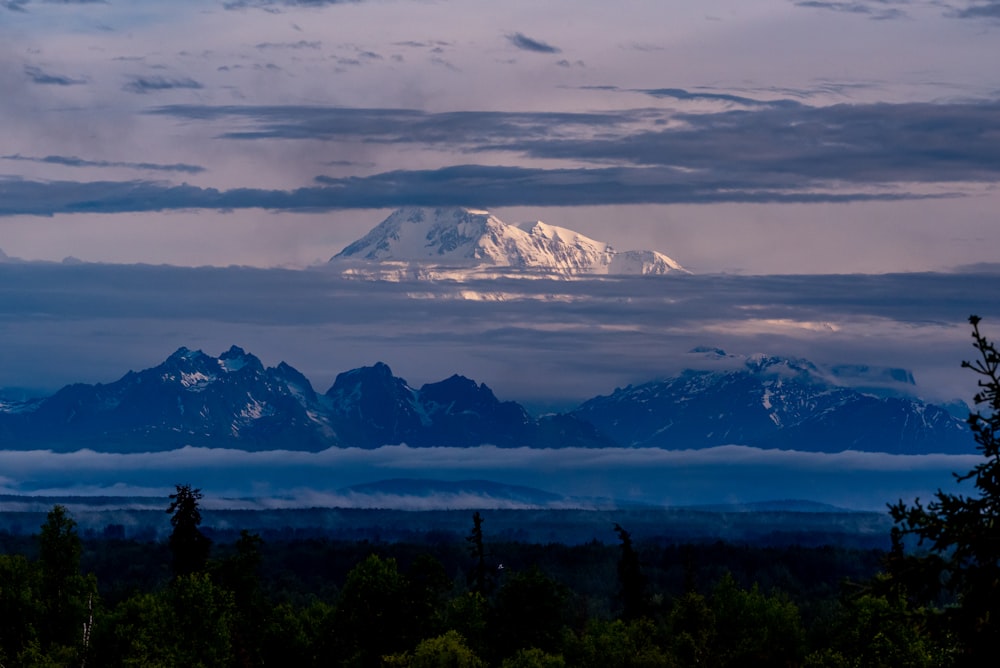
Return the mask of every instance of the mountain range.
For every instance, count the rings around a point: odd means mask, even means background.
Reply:
[[[411,208],[398,209],[363,237],[347,246],[330,260],[329,267],[355,277],[382,279],[424,278],[461,280],[465,278],[502,275],[566,278],[599,275],[659,275],[688,272],[677,262],[664,254],[650,250],[618,251],[607,243],[594,240],[570,229],[554,226],[538,221],[516,225],[506,223],[485,210],[464,208]]]
[[[253,451],[279,449],[317,451],[332,447],[372,448],[403,443],[415,447],[471,447],[481,445],[540,448],[649,447],[672,449],[696,449],[726,444],[825,452],[851,449],[905,454],[973,452],[974,444],[965,423],[945,410],[884,386],[879,394],[837,384],[844,368],[822,369],[806,361],[766,356],[738,358],[719,352],[709,354],[727,358],[728,368],[685,371],[674,377],[625,388],[589,400],[570,412],[533,417],[519,403],[499,400],[488,386],[458,375],[414,389],[382,362],[342,373],[324,394],[317,393],[304,375],[285,363],[265,368],[258,358],[235,346],[216,357],[182,347],[154,368],[128,373],[112,384],[70,384],[50,396],[28,400],[0,399],[0,445],[7,450],[45,449],[72,451],[84,448],[108,452],[163,451],[185,446],[222,447]],[[903,370],[868,370],[850,367],[848,375],[913,382]]]

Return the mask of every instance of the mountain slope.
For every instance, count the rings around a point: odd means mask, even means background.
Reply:
[[[590,399],[570,414],[592,424],[624,446],[677,449],[702,448],[728,444],[822,452],[836,452],[850,449],[904,454],[935,453],[967,453],[975,450],[966,423],[939,407],[901,396],[880,396],[832,384],[824,373],[807,361],[764,356],[747,358],[741,368],[722,371],[686,371],[669,379],[618,389],[610,395]]]
[[[362,238],[349,245],[331,259],[330,266],[342,268],[348,273],[370,277],[383,276],[396,271],[434,277],[462,277],[463,273],[478,269],[502,270],[506,273],[538,273],[566,277],[578,275],[687,273],[675,260],[654,251],[633,251],[619,252],[606,243],[594,240],[571,230],[538,222],[512,226],[483,210],[460,208],[405,208],[397,210]]]
[[[259,359],[234,346],[217,358],[182,347],[158,366],[138,372],[130,372],[114,383],[93,385],[76,384],[65,387],[52,396],[23,406],[0,421],[5,443],[50,447],[56,450],[72,450],[85,447],[103,451],[136,451],[194,445],[239,447],[250,450],[292,447],[299,449],[322,449],[333,433],[324,417],[316,394],[306,378],[287,364],[265,369]]]
[[[375,448],[403,443],[413,447],[472,447],[486,444],[500,447],[569,448],[653,447],[671,449],[697,449],[730,444],[768,448],[830,452],[857,450],[905,454],[974,452],[974,442],[965,423],[938,406],[923,403],[893,388],[913,382],[907,371],[847,367],[820,369],[804,360],[764,356],[737,359],[715,350],[715,358],[731,368],[685,371],[672,378],[629,387],[587,401],[572,412],[533,418],[516,402],[500,401],[488,386],[458,375],[414,389],[382,363],[341,373],[326,394],[316,394],[307,378],[285,363],[266,369],[258,358],[234,346],[217,358],[182,347],[156,367],[127,374],[111,384],[69,385],[47,399],[0,401],[0,448],[70,451],[86,448],[107,452],[161,451],[189,445],[247,450],[282,449],[316,451],[332,447]],[[874,393],[837,384],[845,378],[878,386]]]

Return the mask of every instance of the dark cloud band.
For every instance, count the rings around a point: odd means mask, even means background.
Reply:
[[[192,174],[206,172],[205,168],[197,165],[183,163],[167,164],[139,162],[88,160],[73,156],[61,156],[53,155],[41,157],[25,156],[18,154],[1,156],[3,160],[24,161],[84,168],[92,167],[101,168],[126,168],[150,171],[177,172]]]

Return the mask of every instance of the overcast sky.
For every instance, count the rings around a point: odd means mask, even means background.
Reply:
[[[542,411],[699,365],[690,348],[716,345],[737,356],[765,353],[839,364],[903,367],[914,372],[916,394],[937,401],[971,398],[975,381],[958,364],[972,356],[967,316],[978,312],[994,339],[1000,331],[1000,0],[502,0],[0,0],[0,398],[47,392],[71,382],[105,383],[159,363],[182,345],[216,355],[236,343],[272,366],[287,360],[324,392],[341,371],[384,360],[414,387],[461,373]],[[324,478],[321,488],[390,476],[492,477],[580,494],[635,493],[654,502],[807,497],[868,509],[948,483],[954,460],[759,453],[717,449],[704,456],[620,452],[613,461],[522,452],[517,460],[472,450],[460,461],[385,448],[373,454],[337,452],[299,458],[191,451],[170,459],[178,474],[224,471],[283,493]],[[695,275],[567,282],[504,280],[465,286],[362,283],[317,267],[402,205],[486,207],[508,223],[542,219],[625,249],[658,249]],[[0,492],[85,488],[160,489],[166,464],[152,455],[104,457],[85,452],[72,455],[5,454]],[[506,302],[470,299],[503,292]]]
[[[84,0],[0,0],[0,249],[14,257],[55,260],[71,255],[89,261],[302,267],[328,258],[403,203],[486,206],[510,222],[533,219],[570,227],[621,248],[655,248],[697,272],[775,273],[919,271],[996,260],[1000,239],[1000,3],[995,0],[855,0],[850,2],[709,0],[675,2],[570,0],[483,2],[472,0],[262,0],[139,2]]]
[[[0,289],[1,386],[54,388],[65,382],[110,382],[130,368],[152,367],[181,345],[217,354],[235,342],[273,364],[285,358],[325,390],[338,372],[382,359],[415,385],[460,373],[488,383],[508,399],[582,398],[679,369],[693,345],[720,345],[736,354],[794,354],[826,363],[884,364],[912,368],[926,397],[967,397],[958,363],[969,354],[967,315],[1000,320],[1000,187],[1000,1],[857,0],[852,2],[709,0],[674,2],[576,0],[481,2],[470,0],[266,0],[131,2],[84,0],[0,0],[0,249],[14,259],[58,261],[68,256],[116,267],[7,264]],[[486,206],[510,223],[535,219],[570,227],[622,249],[649,248],[667,253],[698,275],[690,281],[598,283],[510,288],[533,295],[504,305],[409,297],[418,288],[350,285],[311,269],[366,232],[399,205]],[[554,307],[537,298],[555,291],[589,303]],[[221,269],[153,270],[136,262]],[[974,264],[978,274],[928,274]]]

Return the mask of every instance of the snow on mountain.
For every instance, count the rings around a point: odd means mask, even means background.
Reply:
[[[648,250],[619,252],[607,243],[592,239],[572,230],[547,224],[540,221],[510,225],[484,210],[464,208],[412,208],[398,209],[362,238],[349,245],[330,260],[330,265],[354,276],[383,279],[422,278],[446,278],[458,280],[482,271],[505,274],[554,276],[565,278],[576,276],[617,274],[660,275],[671,273],[688,273],[680,264],[663,254]]]
[[[849,365],[824,368],[806,360],[764,355],[740,356],[706,347],[691,352],[712,368],[688,369],[673,377],[626,388],[587,401],[572,412],[533,418],[519,403],[499,400],[488,386],[459,375],[414,389],[382,362],[339,374],[329,391],[318,395],[304,375],[285,363],[266,369],[258,358],[235,346],[217,357],[182,347],[155,368],[129,372],[111,384],[70,384],[47,398],[0,397],[0,448],[17,450],[48,449],[64,452],[86,448],[106,452],[143,452],[176,449],[187,445],[261,450],[282,449],[316,451],[331,447],[373,448],[404,443],[412,447],[471,447],[486,444],[507,448],[651,447],[678,450],[730,445],[819,452],[854,450],[903,454],[970,453],[976,450],[967,425],[944,408],[923,402],[898,389],[912,386],[912,376],[906,370]]]
[[[728,356],[720,350],[697,350],[738,366],[713,370],[687,370],[671,378],[616,390],[610,395],[590,399],[570,414],[591,424],[624,446],[678,449],[700,448],[731,444],[802,451],[835,452],[846,450],[879,451],[899,454],[970,453],[975,449],[965,421],[950,414],[945,408],[926,403],[897,391],[872,392],[863,387],[844,387],[832,373],[805,360],[763,355],[744,357]],[[909,373],[903,370],[885,370],[886,374],[906,380]],[[854,372],[864,377],[870,372],[858,366]]]

